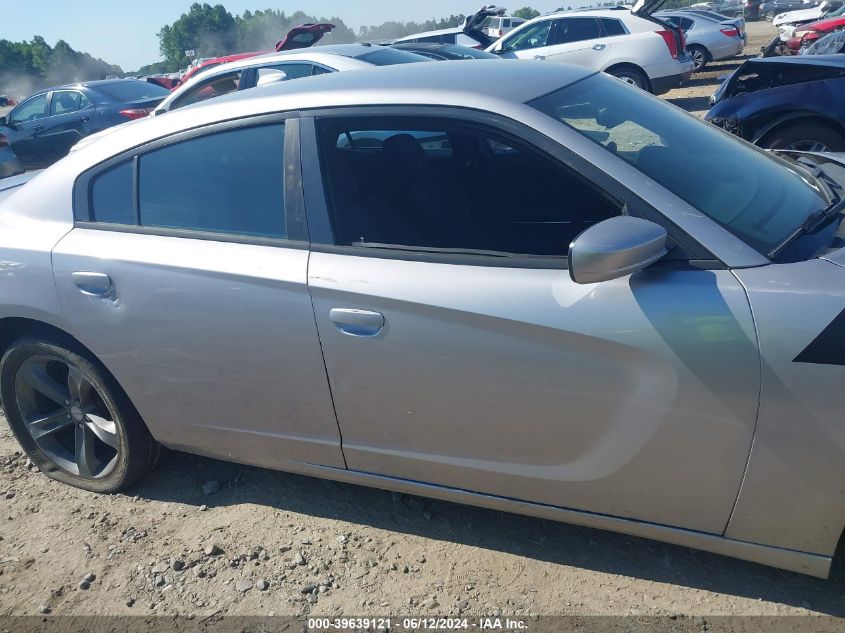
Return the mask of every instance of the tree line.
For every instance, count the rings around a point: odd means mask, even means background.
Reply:
[[[76,51],[65,40],[59,40],[53,48],[40,36],[34,36],[31,41],[14,42],[0,38],[0,93],[12,93],[11,96],[21,96],[47,86],[94,79],[101,79],[111,75],[120,75],[124,72],[120,67],[96,58],[87,53]]]

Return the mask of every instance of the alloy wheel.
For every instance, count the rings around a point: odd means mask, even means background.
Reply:
[[[61,469],[71,474],[90,479],[99,479],[109,475],[117,463],[120,450],[120,439],[114,415],[95,386],[93,377],[88,376],[84,370],[57,357],[38,355],[27,359],[19,366],[15,379],[16,403],[27,431],[44,454]]]
[[[705,65],[707,60],[705,53],[701,49],[697,48],[692,48],[688,50],[694,64],[694,70],[697,71],[701,69]]]
[[[811,140],[803,140],[801,141],[797,141],[785,146],[783,149],[788,150],[796,151],[819,152],[831,152],[830,148],[823,142]]]

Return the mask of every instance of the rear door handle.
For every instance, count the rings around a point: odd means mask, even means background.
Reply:
[[[71,276],[75,285],[85,294],[95,296],[106,296],[111,294],[113,286],[111,278],[107,274],[92,272],[73,272]]]
[[[44,126],[38,125],[37,125],[32,128],[34,133],[39,133],[45,131],[45,130]]]
[[[91,119],[87,116],[83,116],[79,118],[78,121],[84,123],[86,123]]]
[[[384,316],[380,313],[376,312],[356,309],[344,308],[332,308],[330,312],[329,318],[341,332],[352,336],[363,337],[373,337],[378,335],[383,329],[385,322]]]
[[[607,45],[601,44],[594,44],[592,48],[597,51],[599,51],[603,50],[606,46]]]

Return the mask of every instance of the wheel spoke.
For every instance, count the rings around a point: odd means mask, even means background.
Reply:
[[[37,441],[62,429],[73,423],[71,419],[68,419],[66,412],[61,410],[27,422],[32,437]]]
[[[31,388],[59,405],[64,405],[69,398],[69,393],[66,387],[65,387],[48,375],[45,364],[28,363],[22,370],[24,379]]]
[[[67,381],[71,401],[84,405],[83,400],[86,396],[88,383],[82,371],[77,367],[69,365]]]
[[[92,477],[96,471],[97,463],[97,459],[94,450],[94,434],[90,432],[85,424],[80,424],[76,426],[75,441],[75,449],[74,453],[79,475],[85,477]]]
[[[88,429],[101,441],[115,450],[119,450],[119,440],[115,423],[97,415],[88,413],[86,416],[86,424]]]

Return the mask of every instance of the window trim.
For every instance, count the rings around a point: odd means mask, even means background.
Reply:
[[[226,94],[231,94],[241,91],[240,83],[244,74],[244,69],[239,70],[235,69],[215,76],[209,76],[200,81],[171,102],[166,111],[171,111],[206,101],[215,97],[210,97],[201,101],[195,101],[188,104],[182,105],[183,101],[209,85],[229,75],[233,75],[238,74],[238,88]],[[224,95],[216,95],[219,97]]]
[[[369,249],[348,245],[335,244],[324,177],[318,149],[317,119],[397,117],[457,120],[462,124],[474,124],[529,146],[556,164],[577,174],[638,216],[655,222],[666,228],[670,239],[689,254],[689,265],[699,268],[724,268],[723,264],[702,245],[632,191],[588,161],[535,129],[501,115],[469,108],[437,106],[349,106],[303,112],[300,121],[302,169],[302,185],[312,250],[318,252],[409,261],[501,267],[568,270],[568,256],[549,257],[537,256],[435,253],[403,246],[396,249]],[[656,266],[678,266],[677,260],[668,260]]]
[[[73,183],[73,207],[74,227],[90,229],[166,236],[260,245],[269,245],[292,248],[306,248],[309,241],[301,181],[299,111],[286,112],[238,118],[183,130],[129,149],[113,156],[91,167],[79,175]],[[278,175],[283,181],[285,224],[287,236],[282,238],[205,231],[196,229],[140,226],[139,221],[139,195],[138,186],[139,158],[145,154],[174,144],[222,132],[265,125],[282,122],[285,126],[283,164],[284,172]],[[92,210],[92,188],[94,180],[103,173],[127,161],[133,161],[133,206],[135,225],[130,225],[95,221]]]

